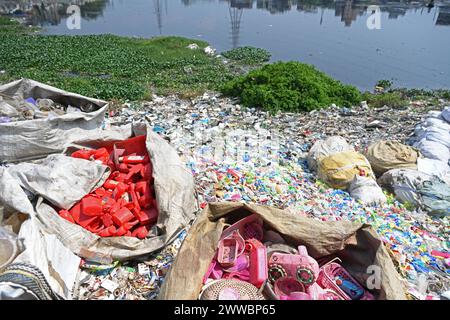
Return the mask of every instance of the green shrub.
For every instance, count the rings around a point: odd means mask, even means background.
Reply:
[[[363,100],[366,100],[369,106],[375,108],[380,108],[386,105],[393,108],[400,108],[405,106],[409,104],[409,100],[405,97],[404,97],[402,93],[398,92],[389,92],[387,93],[378,94],[366,93],[363,96]]]
[[[236,78],[226,83],[222,88],[222,92],[226,95],[240,97],[243,104],[249,107],[261,107],[267,110],[274,111],[298,111],[305,110],[309,111],[315,109],[329,106],[334,103],[341,106],[351,106],[360,102],[360,92],[353,86],[345,85],[338,81],[331,78],[324,73],[319,71],[312,66],[296,62],[280,62],[267,65],[259,69],[251,71],[248,75]]]
[[[271,56],[270,52],[264,49],[245,46],[247,47],[241,47],[230,50],[222,53],[225,58],[241,62],[247,64],[256,64],[266,62],[270,60]]]

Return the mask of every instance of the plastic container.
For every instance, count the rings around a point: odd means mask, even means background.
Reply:
[[[236,239],[234,238],[227,238],[220,241],[218,249],[218,261],[223,267],[227,267],[232,266],[234,265],[238,255],[238,243]]]
[[[246,240],[246,250],[249,254],[249,264],[250,278],[249,282],[259,288],[264,284],[267,279],[268,275],[267,250],[265,246],[262,243],[255,239]]]

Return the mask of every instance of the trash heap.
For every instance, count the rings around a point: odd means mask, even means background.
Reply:
[[[10,97],[3,94],[0,97],[0,123],[6,123],[20,121],[40,119],[52,119],[69,113],[82,112],[91,112],[97,109],[93,104],[84,104],[77,107],[69,105],[65,105],[55,102],[51,99],[40,99],[28,98],[24,99],[17,97]]]
[[[60,210],[59,215],[70,222],[77,224],[101,237],[117,237],[124,236],[145,239],[158,217],[158,213],[152,181],[152,166],[145,145],[145,136],[139,136],[120,143],[125,147],[121,149],[115,144],[112,151],[105,148],[94,150],[87,150],[83,149],[72,153],[71,157],[94,161],[109,166],[112,172],[107,181],[93,192],[87,195],[78,203],[69,210]]]
[[[74,298],[80,300],[149,300],[156,299],[166,275],[182,243],[186,236],[186,231],[182,231],[173,242],[157,254],[153,254],[139,261],[131,261],[122,263],[116,262],[109,265],[103,265],[83,260],[80,266],[81,270],[77,287],[75,290]]]
[[[233,100],[205,95],[192,101],[180,100],[174,97],[164,98],[156,97],[141,107],[130,105],[118,112],[110,113],[109,125],[117,125],[137,121],[146,121],[176,149],[193,173],[200,206],[204,208],[208,202],[231,201],[243,201],[288,209],[292,212],[326,221],[347,220],[372,224],[393,256],[412,297],[419,299],[438,299],[440,294],[450,289],[449,264],[448,255],[450,244],[448,236],[449,217],[433,218],[418,210],[410,211],[388,194],[385,205],[364,205],[352,198],[347,191],[328,188],[307,166],[307,153],[317,140],[336,135],[344,137],[354,149],[363,151],[373,142],[395,138],[403,142],[409,138],[427,110],[427,103],[419,103],[400,110],[385,107],[378,109],[369,109],[364,104],[354,109],[332,108],[305,114],[282,113],[272,116],[264,111],[242,108]],[[424,277],[430,282],[425,289],[420,285]],[[243,150],[250,147],[258,147],[258,152]],[[214,156],[219,148],[223,157]]]

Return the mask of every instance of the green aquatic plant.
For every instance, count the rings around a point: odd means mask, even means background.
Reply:
[[[152,93],[163,94],[177,93],[184,94],[200,93],[206,90],[216,90],[226,81],[234,77],[218,58],[209,56],[201,50],[191,50],[186,47],[195,42],[201,49],[207,46],[206,42],[177,37],[161,37],[149,39],[131,38],[108,35],[74,36],[51,36],[4,33],[0,32],[0,69],[6,72],[0,76],[1,83],[24,77],[32,79],[85,95],[103,99],[138,100],[148,98]]]
[[[247,46],[243,47],[239,47],[222,53],[223,56],[228,59],[241,62],[247,64],[257,64],[266,62],[270,60],[271,56],[270,52],[264,49]]]

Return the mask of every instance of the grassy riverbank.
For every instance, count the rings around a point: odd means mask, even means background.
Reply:
[[[131,100],[136,101],[149,99],[153,93],[160,94],[176,93],[182,97],[196,96],[207,90],[221,91],[240,97],[245,105],[260,106],[273,111],[283,110],[288,111],[308,110],[333,104],[344,105],[358,104],[360,99],[367,100],[370,106],[378,107],[385,104],[400,108],[416,96],[437,99],[443,97],[450,99],[449,91],[436,92],[407,90],[375,95],[368,93],[361,96],[355,87],[346,86],[309,66],[295,62],[267,66],[262,69],[255,70],[245,77],[237,77],[243,70],[256,69],[269,60],[271,54],[264,50],[255,48],[240,48],[223,53],[229,62],[225,63],[219,58],[207,55],[203,50],[209,43],[178,37],[161,37],[149,39],[122,37],[111,35],[73,36],[45,36],[35,33],[38,29],[25,26],[17,21],[0,16],[0,84],[24,77],[47,83],[66,90],[106,100]],[[199,48],[193,50],[186,47],[194,42]]]

